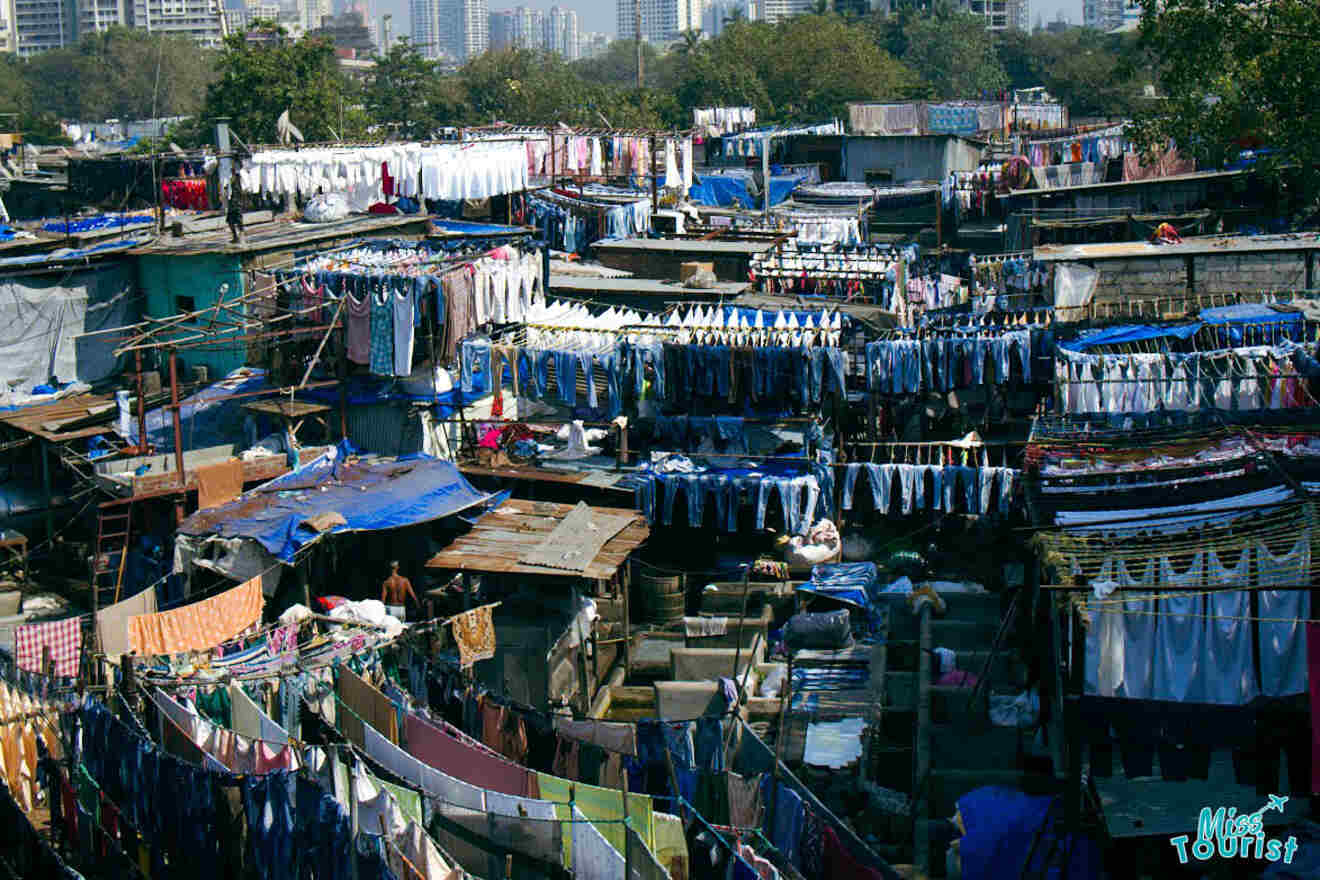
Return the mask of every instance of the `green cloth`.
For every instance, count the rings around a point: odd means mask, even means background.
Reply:
[[[383,781],[373,776],[371,781],[389,791],[395,798],[405,816],[423,826],[423,820],[421,796],[418,792]]]
[[[542,773],[537,773],[540,799],[556,803],[556,816],[562,821],[569,821],[570,786],[573,790],[572,802],[590,820],[610,844],[620,853],[625,853],[626,841],[622,792],[616,789],[604,788],[576,782]],[[631,826],[652,852],[654,845],[654,828],[652,799],[646,794],[628,794],[627,798],[628,816]],[[571,867],[571,834],[567,830],[563,835],[565,867]]]
[[[221,685],[208,689],[198,688],[196,703],[199,712],[217,727],[232,728],[231,717],[231,705],[227,686]]]
[[[100,818],[100,788],[81,763],[76,766],[71,780],[78,803],[92,818],[94,822],[99,824]]]

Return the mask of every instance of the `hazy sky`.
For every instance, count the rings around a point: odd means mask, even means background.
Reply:
[[[491,10],[512,8],[521,5],[546,10],[555,4],[576,9],[579,15],[579,26],[582,31],[598,31],[612,34],[616,33],[616,0],[489,0]],[[1030,21],[1034,24],[1038,14],[1047,22],[1055,19],[1061,10],[1065,18],[1073,24],[1081,24],[1082,6],[1081,0],[1030,0]],[[410,27],[407,0],[370,0],[372,14],[378,18],[385,13],[393,13],[393,25],[395,33],[408,34]]]

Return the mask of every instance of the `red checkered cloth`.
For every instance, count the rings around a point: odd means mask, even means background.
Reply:
[[[18,626],[15,637],[17,661],[19,668],[35,672],[43,672],[41,665],[44,646],[48,644],[56,675],[63,677],[77,677],[81,648],[81,635],[80,618],[74,617],[63,620]]]

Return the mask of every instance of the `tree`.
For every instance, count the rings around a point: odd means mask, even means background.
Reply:
[[[385,126],[391,134],[416,139],[428,139],[436,129],[459,119],[464,111],[464,89],[459,77],[441,77],[437,63],[426,59],[405,38],[401,38],[384,56],[375,58],[376,65],[366,84],[363,95],[364,108],[372,123]]]
[[[214,52],[198,47],[193,40],[115,26],[103,32],[88,34],[76,45],[41,53],[28,60],[22,74],[31,89],[35,104],[60,117],[92,121],[114,117],[135,119],[196,114],[202,104],[207,86],[214,77]]]
[[[247,33],[230,34],[217,61],[218,79],[209,86],[202,114],[207,120],[227,116],[234,130],[248,144],[273,142],[277,138],[276,121],[282,112],[289,110],[291,120],[310,142],[350,137],[365,130],[366,117],[358,106],[354,85],[338,68],[332,43],[316,36],[292,41],[283,29],[261,22],[251,30],[259,38],[249,41]]]
[[[918,93],[921,86],[912,72],[877,46],[868,29],[850,24],[836,14],[795,16],[773,25],[759,22],[732,21],[720,36],[703,42],[687,56],[675,94],[688,115],[694,106],[743,105],[756,107],[760,120],[816,120],[845,115],[848,101],[902,99]]]
[[[467,96],[467,120],[475,124],[486,124],[497,121],[535,125],[555,121],[570,124],[600,126],[608,119],[611,126],[652,127],[662,122],[655,108],[659,102],[649,90],[626,90],[586,79],[557,54],[520,49],[500,52],[488,52],[468,63],[459,73]]]
[[[1272,174],[1288,169],[1305,199],[1314,200],[1320,188],[1320,124],[1316,95],[1320,80],[1320,5],[1313,0],[1168,0],[1162,3],[1144,0],[1140,46],[1161,61],[1159,83],[1167,98],[1138,115],[1134,136],[1149,150],[1158,150],[1171,140],[1205,167],[1221,167],[1237,159],[1245,146],[1264,145],[1272,151],[1261,158],[1261,167]]]
[[[986,30],[984,17],[955,11],[946,4],[940,4],[930,15],[908,17],[903,34],[906,45],[901,59],[926,81],[931,97],[939,99],[971,99],[996,95],[1008,86],[1008,78],[996,53],[992,35]]]
[[[1144,85],[1153,81],[1150,65],[1141,52],[1135,34],[1106,34],[1095,30],[1075,28],[1059,33],[1039,31],[1029,35],[1012,32],[999,35],[996,46],[999,59],[1007,74],[1010,88],[1016,89],[1043,86],[1069,108],[1072,116],[1131,116]]]

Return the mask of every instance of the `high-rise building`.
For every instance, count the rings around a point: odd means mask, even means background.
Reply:
[[[1123,24],[1123,17],[1125,5],[1124,0],[1083,0],[1083,23],[1085,27],[1106,31],[1116,28]]]
[[[13,0],[16,54],[25,57],[44,51],[61,47],[76,40],[76,26],[73,16],[72,4],[61,0]]]
[[[806,14],[814,11],[816,4],[815,0],[755,0],[752,17],[757,20],[773,24],[777,22],[796,15]]]
[[[577,60],[581,54],[577,11],[557,6],[553,6],[546,17],[545,24],[544,47],[546,51],[559,53],[567,61]]]
[[[489,10],[487,0],[454,0],[454,4],[457,8],[458,36],[457,45],[458,51],[454,53],[456,60],[466,62],[483,54],[489,49]]]
[[[580,58],[586,59],[601,56],[608,52],[610,43],[615,39],[607,34],[599,32],[585,32],[580,34]]]
[[[409,12],[411,43],[423,57],[434,60],[439,58],[446,52],[446,46],[442,45],[439,32],[439,15],[440,3],[436,0],[409,0]]]
[[[641,26],[642,38],[651,44],[664,45],[680,40],[683,32],[689,30],[701,31],[702,3],[698,0],[641,0]],[[635,40],[637,33],[634,0],[617,0],[616,10],[618,39]],[[809,4],[810,0],[790,0]]]
[[[514,10],[497,10],[489,12],[489,48],[493,51],[504,50],[513,47],[513,21],[515,14]]]
[[[0,53],[14,53],[17,48],[17,38],[15,26],[14,0],[0,0]]]
[[[224,28],[222,3],[218,0],[125,0],[125,6],[131,17],[127,25],[156,33],[189,38],[206,47],[219,47],[223,38]]]

